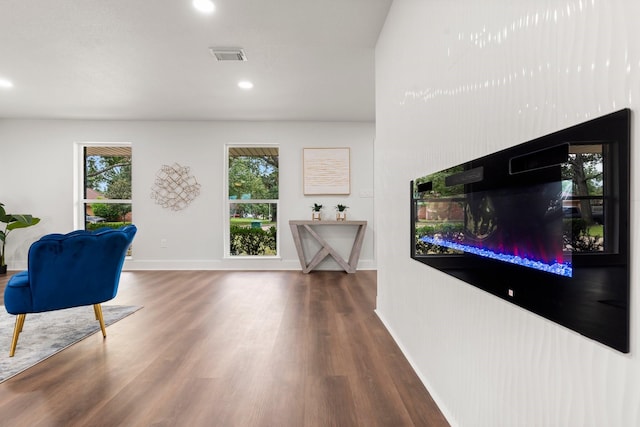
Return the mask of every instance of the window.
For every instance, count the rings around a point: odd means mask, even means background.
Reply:
[[[82,228],[80,224],[84,223],[84,229],[91,230],[104,227],[110,227],[115,228],[132,222],[132,190],[131,179],[132,165],[131,146],[127,144],[88,144],[80,144],[80,155],[82,171],[79,182],[80,193],[77,223],[77,228]]]
[[[279,240],[278,231],[279,163],[279,147],[256,145],[227,145],[227,162],[226,209],[228,220],[225,226],[228,232],[225,241],[225,253],[229,256],[234,257],[261,256],[278,256]]]

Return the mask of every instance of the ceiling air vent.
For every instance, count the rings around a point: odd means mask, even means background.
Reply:
[[[227,47],[223,48],[219,47],[210,47],[209,50],[212,55],[219,61],[246,61],[247,59],[243,49],[239,48],[235,48]]]

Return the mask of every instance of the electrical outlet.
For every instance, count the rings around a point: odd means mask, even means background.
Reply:
[[[160,247],[162,248],[166,248],[167,246],[167,239],[163,238],[160,241]]]

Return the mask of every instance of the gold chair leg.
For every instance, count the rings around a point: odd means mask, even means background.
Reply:
[[[10,357],[14,356],[19,336],[22,331],[26,315],[27,314],[18,314],[16,319],[13,336],[10,349]]]
[[[19,332],[22,332],[23,330],[24,323],[26,318],[26,313],[21,315],[20,316],[20,323]]]
[[[106,338],[106,330],[103,317],[102,309],[100,304],[94,304],[94,310],[96,317],[96,319],[100,322],[100,326],[102,331],[103,337]]]

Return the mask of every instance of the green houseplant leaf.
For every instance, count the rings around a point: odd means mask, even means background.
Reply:
[[[6,228],[10,231],[20,228],[24,228],[29,227],[35,225],[40,222],[40,218],[36,218],[31,215],[27,214],[12,214],[13,221],[8,224]]]

